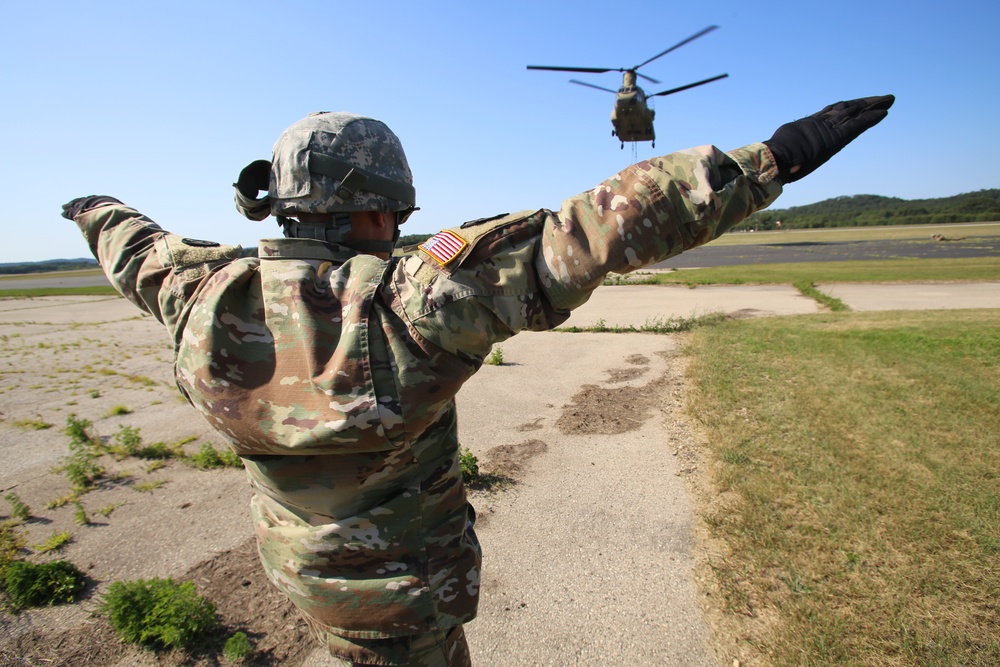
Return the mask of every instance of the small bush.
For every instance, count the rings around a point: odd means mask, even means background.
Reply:
[[[227,661],[235,663],[241,662],[247,658],[252,652],[254,647],[251,641],[244,632],[237,632],[225,642],[223,650],[224,655]]]
[[[183,454],[173,447],[164,442],[157,442],[137,450],[133,455],[143,459],[167,459],[179,457]]]
[[[62,560],[41,564],[36,564],[25,561],[12,561],[5,567],[2,574],[4,588],[12,603],[17,608],[42,606],[73,602],[76,596],[86,585],[84,574],[74,565],[67,561]]]
[[[64,459],[64,464],[59,470],[65,472],[73,490],[78,492],[90,490],[93,484],[104,472],[104,467],[96,463],[96,455],[88,451],[77,451]]]
[[[487,358],[483,362],[487,364],[495,366],[502,366],[504,363],[503,349],[499,346],[495,346],[491,351]]]
[[[10,492],[3,497],[11,506],[12,516],[23,521],[27,521],[31,516],[31,512],[30,507],[25,504],[14,492]]]
[[[132,410],[126,406],[118,404],[112,407],[105,415],[105,417],[118,416],[130,414],[132,413]]]
[[[64,431],[66,435],[70,437],[72,443],[80,445],[91,445],[95,439],[90,432],[93,423],[85,419],[78,419],[76,415],[70,414],[67,419],[67,425]]]
[[[133,456],[141,449],[142,441],[139,428],[120,425],[118,431],[112,437],[115,444],[110,448],[111,452],[118,456]]]
[[[195,639],[217,627],[214,604],[199,595],[192,581],[177,584],[170,578],[113,583],[99,605],[99,611],[107,616],[112,626],[123,640],[158,648],[183,648]]]
[[[459,462],[464,482],[467,484],[474,484],[479,480],[480,475],[477,457],[467,448],[460,449],[459,458]]]
[[[57,470],[65,472],[67,477],[75,491],[86,491],[92,486],[94,481],[104,473],[104,468],[95,462],[99,455],[93,450],[100,443],[90,432],[91,422],[84,419],[77,419],[75,415],[70,415],[67,419],[67,425],[64,431],[70,438],[69,448],[70,454],[62,459],[62,464]]]

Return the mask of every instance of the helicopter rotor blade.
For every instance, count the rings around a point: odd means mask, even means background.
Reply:
[[[617,91],[599,86],[589,83],[573,79],[571,79],[570,82],[580,85],[612,93],[617,95]]]
[[[576,72],[603,73],[611,71],[622,71],[615,68],[595,68],[573,67],[549,66],[536,66],[528,65],[526,69],[533,70],[569,71]]]
[[[679,87],[649,95],[647,97],[663,96],[683,91],[728,77],[728,74],[723,74],[714,77]]]
[[[637,69],[690,42],[718,28],[718,25],[712,25],[660,53],[632,69]]]
[[[636,76],[644,79],[652,83],[656,84],[660,84],[662,82],[646,75],[636,72],[632,70]]]

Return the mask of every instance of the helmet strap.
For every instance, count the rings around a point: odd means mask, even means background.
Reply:
[[[349,213],[343,212],[333,213],[333,223],[317,223],[303,222],[297,219],[283,216],[277,216],[278,224],[282,227],[285,238],[306,238],[344,245],[347,237],[351,230],[351,221]]]
[[[285,238],[306,238],[322,241],[333,244],[345,246],[363,253],[384,253],[391,254],[399,237],[399,226],[395,224],[394,239],[381,241],[375,240],[345,240],[351,229],[351,223],[350,214],[345,212],[332,213],[335,220],[331,223],[308,223],[284,216],[277,216],[278,224],[282,227]]]

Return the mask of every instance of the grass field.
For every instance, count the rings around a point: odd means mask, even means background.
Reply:
[[[841,228],[804,229],[758,232],[735,232],[727,234],[711,243],[718,245],[743,245],[812,242],[844,242],[857,241],[927,239],[934,234],[941,234],[949,237],[1000,236],[1000,221],[991,223],[957,223],[937,225],[882,226]]]
[[[1000,280],[1000,256],[956,259],[901,259],[830,262],[741,265],[682,270],[638,276],[630,281],[635,283],[697,285],[720,284],[792,284],[800,282],[823,283],[848,282],[898,282],[967,281]]]
[[[35,278],[68,277],[78,276],[81,277],[88,277],[102,275],[103,271],[99,268],[84,269],[54,272],[45,272],[29,274],[18,274],[0,275],[0,285],[5,281],[21,280],[27,277]]]
[[[946,318],[934,312],[849,313],[736,321],[695,330],[690,339],[691,414],[702,424],[714,462],[715,501],[704,513],[710,529],[728,547],[711,562],[728,610],[737,618],[770,619],[744,638],[774,665],[999,665],[1000,661],[1000,351],[1000,310],[950,311]]]

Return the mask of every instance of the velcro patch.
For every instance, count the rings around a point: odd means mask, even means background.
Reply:
[[[442,266],[445,266],[457,257],[465,248],[469,243],[452,231],[446,230],[437,234],[426,241],[417,246]]]

